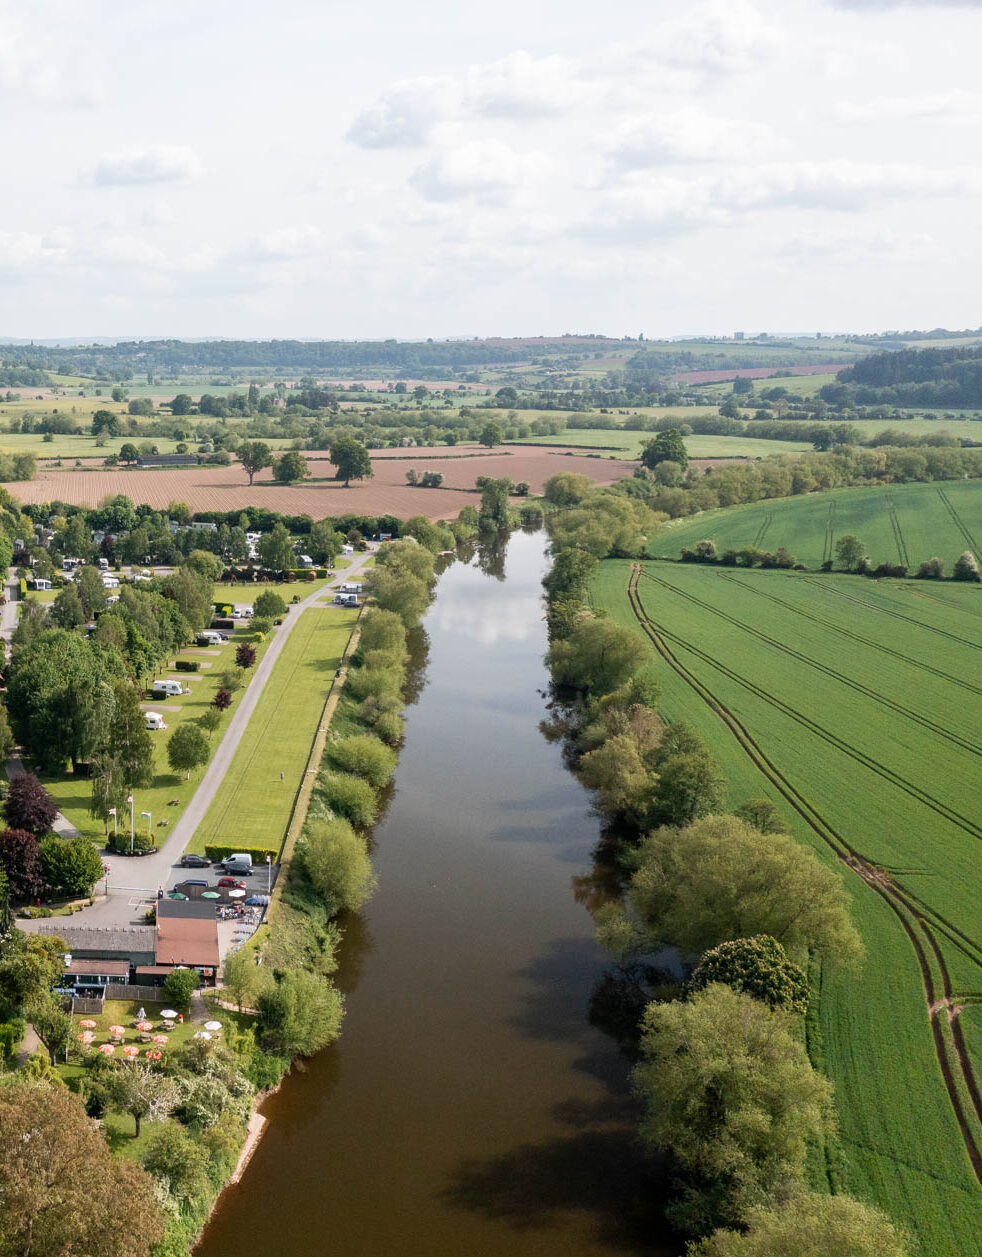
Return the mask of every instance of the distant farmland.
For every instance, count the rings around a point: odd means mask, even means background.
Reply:
[[[677,558],[682,547],[691,547],[701,539],[712,539],[720,550],[752,546],[772,552],[783,546],[808,568],[819,568],[823,561],[834,556],[835,541],[846,533],[856,535],[864,542],[874,566],[884,561],[914,569],[923,561],[936,555],[946,560],[948,572],[959,554],[970,548],[982,562],[982,481],[972,480],[843,489],[786,499],[769,500],[704,513],[667,526],[652,537],[648,551],[655,557]]]
[[[631,474],[634,465],[617,459],[576,458],[549,451],[522,449],[476,453],[473,447],[458,451],[443,446],[435,450],[393,450],[373,457],[374,478],[345,487],[333,479],[334,468],[325,455],[309,454],[313,482],[289,486],[272,484],[268,470],[251,488],[241,465],[161,469],[41,469],[35,481],[10,483],[3,486],[22,503],[61,501],[71,505],[94,507],[108,494],[125,494],[135,501],[161,510],[174,500],[185,502],[194,511],[229,511],[254,505],[289,514],[308,514],[316,519],[348,513],[401,516],[425,515],[433,519],[453,518],[466,505],[475,505],[474,481],[478,476],[505,477],[529,483],[532,493],[539,493],[545,481],[556,472],[572,470],[586,475],[597,484],[606,484]],[[413,488],[406,483],[407,470],[441,472],[446,488],[437,489]]]
[[[972,1159],[982,1173],[982,1101],[976,1081],[982,1062],[982,908],[982,818],[979,814],[979,761],[982,754],[982,591],[975,587],[739,570],[659,563],[604,562],[594,583],[593,603],[644,637],[667,719],[689,721],[707,738],[727,777],[730,807],[764,794],[772,799],[798,838],[843,875],[868,955],[857,973],[825,965],[814,981],[818,1018],[808,1050],[835,1083],[841,1142],[838,1188],[878,1203],[919,1238],[920,1257],[958,1257],[977,1252],[982,1228],[982,1193]],[[816,1167],[816,1185],[828,1185],[824,1171]]]

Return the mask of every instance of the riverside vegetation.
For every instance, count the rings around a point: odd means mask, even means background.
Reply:
[[[728,776],[700,731],[678,718],[666,725],[650,647],[640,632],[603,613],[596,591],[608,557],[641,556],[659,521],[628,482],[594,492],[582,485],[547,486],[547,495],[564,498],[564,508],[548,517],[554,561],[546,580],[556,712],[549,734],[564,736],[572,766],[595,793],[595,807],[610,829],[602,850],[615,851],[620,895],[593,897],[599,935],[623,965],[611,984],[622,1000],[617,1014],[632,1058],[644,1142],[664,1159],[670,1194],[666,1215],[689,1240],[692,1257],[728,1257],[838,1251],[908,1253],[913,1242],[878,1209],[845,1194],[832,1087],[819,1068],[817,997],[807,975],[834,972],[855,984],[866,959],[841,873],[797,840],[771,797],[747,794],[727,812]],[[666,947],[675,949],[677,967],[657,960]]]

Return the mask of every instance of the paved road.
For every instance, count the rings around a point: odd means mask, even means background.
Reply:
[[[184,813],[169,831],[164,846],[154,855],[132,858],[111,854],[106,857],[111,866],[108,898],[100,897],[95,904],[73,919],[73,923],[96,926],[119,925],[142,919],[141,901],[156,899],[157,890],[185,877],[206,875],[207,871],[176,870],[177,863],[207,811],[223,779],[274,666],[303,611],[317,603],[328,590],[357,577],[370,554],[355,555],[349,567],[340,572],[334,579],[291,608],[282,625],[274,631],[269,647],[244,691],[223,738]],[[96,888],[97,893],[105,887],[101,881]]]

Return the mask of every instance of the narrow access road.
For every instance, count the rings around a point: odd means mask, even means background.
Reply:
[[[328,591],[357,578],[372,552],[354,556],[349,567],[290,609],[281,626],[275,630],[268,649],[242,694],[228,727],[191,800],[180,818],[169,831],[163,847],[155,854],[136,858],[107,854],[106,860],[111,866],[108,897],[100,897],[95,904],[73,919],[73,923],[96,926],[124,925],[140,920],[147,900],[155,900],[158,888],[166,889],[174,877],[174,868],[204,817],[220,785],[286,641],[305,610],[316,605]],[[187,876],[200,876],[202,871],[189,870]],[[32,923],[22,922],[29,929]]]

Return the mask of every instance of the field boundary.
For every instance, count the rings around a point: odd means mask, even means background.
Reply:
[[[694,690],[727,727],[752,762],[827,847],[885,901],[898,918],[911,943],[919,966],[938,1063],[975,1177],[982,1185],[982,1141],[979,1134],[982,1121],[982,1098],[957,1017],[960,1010],[954,1000],[950,975],[944,956],[922,914],[886,871],[870,863],[835,830],[764,752],[742,721],[674,655],[663,636],[665,630],[648,616],[638,590],[642,568],[636,564],[631,567],[627,590],[630,607],[639,625],[665,662]]]

